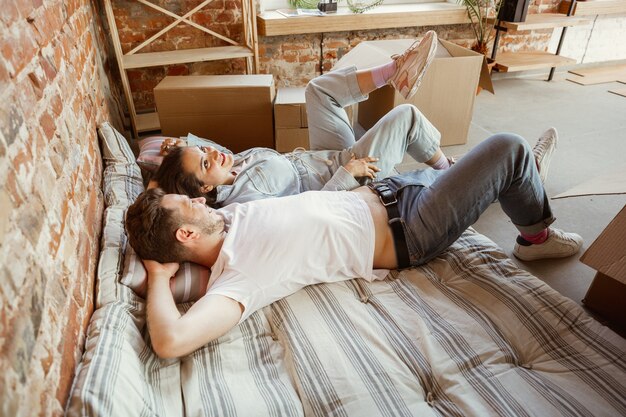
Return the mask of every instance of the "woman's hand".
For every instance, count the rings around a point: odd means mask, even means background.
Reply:
[[[347,171],[351,173],[355,178],[363,177],[367,177],[373,180],[376,176],[376,173],[380,171],[380,169],[372,163],[380,159],[370,156],[362,158],[358,158],[353,154],[351,159],[344,167]]]
[[[161,146],[160,153],[162,156],[166,156],[172,148],[177,147],[182,147],[187,145],[186,141],[185,139],[177,138],[166,138],[163,142]]]
[[[144,266],[147,272],[149,281],[155,279],[163,279],[167,278],[169,280],[178,271],[179,267],[179,263],[160,263],[156,261],[150,260],[142,260]]]

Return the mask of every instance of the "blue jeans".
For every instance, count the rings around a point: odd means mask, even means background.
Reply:
[[[381,180],[396,192],[400,214],[403,223],[411,265],[417,266],[427,262],[441,253],[449,246],[497,199],[505,212],[519,231],[531,234],[539,232],[549,226],[554,220],[531,150],[527,142],[518,135],[504,133],[492,136],[481,143],[448,170],[438,171],[430,169],[413,171]]]
[[[418,162],[425,162],[432,158],[439,147],[441,134],[423,114],[414,106],[410,104],[399,105],[386,114],[356,142],[355,133],[344,108],[365,100],[369,97],[361,93],[356,74],[356,67],[352,66],[326,73],[310,81],[306,89],[306,99],[310,148],[314,150],[344,150],[340,164],[345,165],[350,159],[352,154],[360,158],[371,156],[380,158],[376,164],[381,170],[377,177],[382,178],[395,173],[394,166],[402,162],[405,152]]]

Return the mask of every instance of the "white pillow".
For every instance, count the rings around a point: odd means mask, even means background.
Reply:
[[[179,269],[175,275],[170,281],[170,287],[176,303],[182,303],[196,301],[206,294],[209,278],[210,270],[203,266],[193,263],[186,262],[181,264]],[[140,259],[129,244],[127,246],[124,264],[124,270],[120,282],[129,287],[140,297],[146,298],[147,290],[147,273]]]

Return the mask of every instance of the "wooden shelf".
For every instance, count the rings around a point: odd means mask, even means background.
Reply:
[[[363,30],[439,25],[460,24],[470,23],[465,7],[454,3],[440,2],[434,3],[382,5],[361,14],[355,14],[346,7],[339,7],[337,13],[324,16],[286,17],[275,11],[266,11],[256,17],[259,35],[266,36]]]
[[[228,59],[253,57],[254,53],[248,48],[244,46],[226,46],[222,47],[201,48],[160,52],[138,53],[131,55],[124,55],[122,58],[124,69],[141,68],[182,63],[187,63]]]
[[[536,14],[527,15],[525,22],[500,22],[500,25],[508,29],[519,31],[542,29],[547,29],[570,26],[583,25],[590,23],[591,21],[583,18],[568,16],[564,14],[548,13]]]
[[[198,24],[191,20],[194,15],[210,4],[214,0],[198,0],[180,15],[148,0],[134,0],[134,2],[155,10],[169,18],[175,18],[173,22],[150,36],[146,34],[146,39],[127,53],[123,52],[114,11],[111,0],[103,0],[108,24],[126,100],[133,133],[133,137],[138,137],[138,133],[160,129],[160,123],[157,113],[137,114],[127,73],[128,69],[228,59],[245,58],[246,64],[246,74],[257,73],[259,68],[258,55],[258,40],[256,27],[255,0],[241,0],[240,20],[242,32],[242,41],[238,42],[211,30],[210,28]],[[169,32],[181,23],[189,25],[203,32],[228,43],[232,46],[163,51],[164,52],[138,52],[153,42],[165,33]]]
[[[572,15],[594,15],[615,14],[626,13],[626,0],[590,0],[588,1],[577,1]],[[570,5],[570,1],[564,0],[559,5],[559,13],[567,13]]]
[[[157,111],[152,113],[145,113],[136,115],[136,121],[137,131],[140,132],[153,131],[160,130],[160,123]]]
[[[533,52],[499,53],[496,58],[496,68],[501,72],[512,72],[537,69],[549,68],[566,65],[571,65],[576,63],[576,59],[573,59],[545,52],[531,51]]]

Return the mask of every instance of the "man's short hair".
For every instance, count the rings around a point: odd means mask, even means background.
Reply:
[[[127,210],[125,225],[130,244],[141,259],[154,260],[163,263],[184,261],[185,250],[176,237],[176,232],[182,222],[179,216],[173,210],[162,207],[162,199],[166,194],[160,187],[144,191]]]
[[[183,166],[182,157],[185,151],[186,147],[173,147],[164,158],[159,168],[153,178],[164,191],[168,193],[188,195],[191,198],[204,196],[201,190],[204,184],[192,173],[185,172]]]

